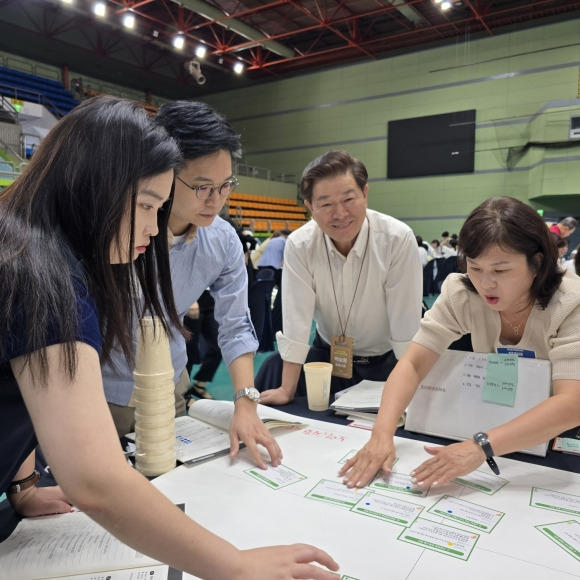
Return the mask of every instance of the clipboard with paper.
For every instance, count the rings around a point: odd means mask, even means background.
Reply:
[[[447,350],[420,384],[408,408],[405,428],[410,431],[457,440],[470,440],[475,432],[488,430],[510,421],[550,397],[552,388],[551,373],[551,362],[544,360],[505,355],[474,353]],[[533,455],[546,456],[548,442],[520,451]]]

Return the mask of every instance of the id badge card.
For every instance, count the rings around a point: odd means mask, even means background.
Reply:
[[[353,362],[353,339],[348,337],[334,335],[336,336],[332,336],[330,347],[330,361],[333,366],[332,376],[349,379],[352,378]]]

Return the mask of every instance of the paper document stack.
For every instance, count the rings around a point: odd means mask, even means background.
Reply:
[[[229,427],[234,413],[234,403],[230,401],[201,399],[194,402],[188,410],[189,416],[175,418],[176,457],[179,462],[188,465],[192,465],[227,454],[230,449]],[[307,424],[294,416],[279,410],[262,405],[257,405],[257,413],[267,429],[278,435],[288,430],[303,428]],[[130,440],[135,440],[135,433],[130,433],[125,436]]]
[[[336,414],[347,416],[347,419],[352,420],[351,426],[366,429],[372,429],[379,409],[384,385],[384,381],[376,381],[364,380],[357,384],[336,394],[336,400],[329,406],[334,410]],[[398,426],[404,426],[404,414],[399,421]]]

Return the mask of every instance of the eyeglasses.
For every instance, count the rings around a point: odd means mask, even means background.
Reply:
[[[239,184],[238,178],[232,177],[220,186],[203,185],[199,186],[191,186],[184,181],[177,175],[177,179],[182,182],[185,186],[194,191],[198,199],[202,201],[208,199],[213,195],[214,191],[218,192],[221,197],[226,197],[232,193]]]

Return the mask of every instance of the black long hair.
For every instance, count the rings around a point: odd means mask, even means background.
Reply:
[[[148,313],[159,317],[167,331],[166,317],[179,329],[183,328],[174,306],[168,254],[167,225],[173,191],[170,200],[158,214],[159,235],[151,239],[150,248],[131,264],[111,265],[111,248],[122,243],[122,230],[129,214],[131,219],[129,248],[120,248],[126,254],[134,244],[134,223],[137,189],[143,181],[179,167],[181,156],[176,143],[163,129],[152,122],[139,104],[115,97],[96,97],[81,104],[65,116],[45,137],[22,176],[0,194],[0,332],[3,337],[13,337],[14,328],[20,327],[28,364],[33,359],[39,363],[41,379],[46,380],[48,368],[45,350],[48,332],[55,333],[62,345],[65,367],[71,379],[76,371],[77,359],[74,345],[80,323],[77,313],[75,279],[86,286],[96,305],[103,342],[101,360],[108,361],[113,344],[117,342],[130,362],[135,357],[132,337],[135,313],[139,316]],[[0,360],[6,360],[5,341],[0,339]],[[139,300],[138,283],[144,299]]]
[[[183,156],[186,161],[193,160],[224,150],[229,151],[233,159],[241,157],[241,137],[234,130],[227,119],[206,103],[180,100],[167,103],[160,108],[155,118],[155,122],[165,128],[168,132],[178,143]]]

